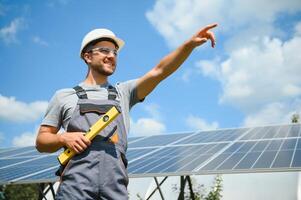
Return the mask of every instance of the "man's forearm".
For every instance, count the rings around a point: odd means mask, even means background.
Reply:
[[[41,126],[36,140],[36,147],[38,151],[43,152],[54,152],[65,146],[65,147],[69,148],[77,153],[79,153],[86,149],[91,143],[90,140],[85,137],[83,132],[70,132],[58,133],[58,128],[50,126]]]
[[[162,80],[164,79],[177,70],[185,60],[186,60],[193,50],[195,48],[190,41],[187,41],[184,43],[175,50],[163,58],[155,68],[155,70],[161,71],[160,72],[160,79]]]
[[[62,143],[61,135],[59,134],[55,134],[48,132],[42,132],[44,133],[39,133],[39,134],[36,141],[36,147],[39,152],[46,152],[50,153],[55,152],[64,146],[63,141]]]
[[[201,29],[194,35],[175,50],[160,60],[159,64],[157,65],[142,77],[138,79],[137,86],[137,95],[139,99],[145,98],[159,83],[178,69],[181,65],[188,57],[191,53],[195,47],[199,46],[205,43],[209,40],[211,40],[211,45],[214,49],[215,43],[215,39],[214,34],[209,30],[217,26],[217,24],[211,24]]]
[[[187,42],[186,42],[180,46],[175,50],[166,56],[162,58],[158,64],[151,70],[141,78],[138,80],[137,93],[138,98],[141,99],[145,98],[159,83],[178,69],[191,53],[194,48],[194,47],[189,41]]]

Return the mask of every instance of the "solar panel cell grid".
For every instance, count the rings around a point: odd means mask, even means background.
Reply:
[[[16,178],[19,178],[28,174],[33,173],[46,168],[49,167],[57,165],[57,161],[55,156],[46,156],[48,157],[44,157],[37,159],[33,160],[29,160],[29,162],[20,163],[10,167],[1,169],[0,177],[0,181],[7,181],[12,180]],[[14,173],[10,173],[13,171],[14,171]]]
[[[25,182],[27,180],[31,180],[32,182],[36,181],[51,182],[48,180],[54,181],[52,182],[58,181],[59,178],[58,177],[54,175],[57,170],[59,166],[56,166],[49,168],[42,172],[41,171],[37,171],[37,173],[32,173],[34,174],[28,177],[21,178],[19,181],[21,182]]]
[[[187,156],[187,158],[183,158],[179,159],[177,163],[175,163],[179,165],[172,164],[171,166],[177,166],[177,170],[175,171],[182,171],[180,170],[189,171],[193,170],[196,168],[214,154],[219,150],[222,144],[209,144],[200,149],[196,149],[196,153],[195,155],[191,154],[193,156]],[[170,167],[169,167],[163,171],[170,170]]]
[[[169,135],[160,135],[148,137],[143,137],[129,138],[129,145],[127,156],[129,163],[128,170],[130,177],[135,176],[140,176],[145,177],[155,175],[165,176],[169,174],[193,174],[226,173],[257,172],[274,171],[301,170],[301,133],[300,124],[285,125],[232,129],[185,133]],[[12,181],[28,182],[33,181],[53,181],[58,179],[54,174],[58,167],[57,156],[60,152],[53,154],[41,154],[36,151],[34,146],[21,148],[0,149],[0,183],[6,183]]]
[[[246,154],[242,159],[242,160],[235,165],[234,169],[238,170],[242,170],[242,169],[246,170],[251,168],[254,163],[258,158],[258,156],[262,153],[258,152],[250,152]]]
[[[269,151],[277,151],[280,147],[282,143],[282,140],[272,140],[269,144],[269,145],[266,150]]]
[[[239,143],[235,143],[225,150],[223,153],[231,153],[236,152],[239,148],[240,150],[240,147],[245,143],[241,142],[237,142]]]
[[[284,127],[280,127],[280,129],[277,135],[278,138],[286,138],[288,135],[290,128],[290,126],[282,126]]]
[[[129,164],[128,170],[129,172],[134,170],[137,169],[138,169],[144,166],[144,167],[150,164],[150,160],[153,160],[154,158],[153,154],[150,154],[147,158],[143,158],[138,161],[133,161],[135,162],[130,161]],[[164,148],[166,149],[163,149],[158,152],[159,154],[159,158],[168,156],[168,155],[172,153],[173,152],[169,152],[168,154],[168,148]],[[161,157],[160,155],[161,152]]]
[[[129,145],[130,143],[135,141],[137,140],[139,140],[146,137],[129,137],[128,140]]]
[[[249,140],[253,139],[255,133],[256,134],[258,132],[258,128],[252,128],[254,129],[250,129],[248,133],[241,138],[240,140]]]
[[[207,164],[203,167],[202,168],[201,170],[213,170],[219,166],[220,164],[221,163],[231,155],[231,153],[223,153],[225,154],[221,154],[213,160]]]
[[[8,148],[0,148],[0,153],[6,152],[9,151],[16,149],[16,147],[10,147]]]
[[[129,149],[126,155],[127,155],[127,159],[130,160],[134,159],[135,158],[142,156],[156,149],[157,148],[148,148],[146,149]]]
[[[207,153],[210,151],[212,152],[219,150],[216,148],[217,146],[221,147],[221,144],[210,144],[206,145],[197,145],[189,147],[190,146],[184,146],[170,147],[166,148],[168,153],[165,157],[159,152],[151,156],[154,159],[147,160],[148,164],[145,165],[137,170],[134,171],[128,170],[132,173],[141,173],[142,171],[146,173],[155,173],[170,172],[170,170],[176,168],[181,169],[181,165],[185,170],[189,169],[193,169],[200,164],[201,158],[204,159],[206,156],[207,158],[212,155]]]
[[[280,151],[282,152],[278,152],[277,157],[275,159],[274,163],[272,164],[272,168],[285,167],[290,166],[291,160],[293,155],[293,151]]]
[[[300,126],[295,126],[297,125],[293,126],[292,126],[289,132],[288,137],[297,137],[301,135],[299,135],[300,131]]]
[[[241,158],[246,154],[239,152],[244,146],[252,147],[249,145],[245,145],[248,143],[237,142],[232,145],[226,150],[222,153],[224,154],[228,154],[229,156],[219,164],[220,165],[215,168],[224,169],[229,169],[235,166],[237,162],[238,162],[242,159]],[[232,149],[229,151],[227,150]],[[236,148],[233,148],[234,147]]]
[[[203,141],[204,144],[205,142],[206,136],[205,138],[206,132],[205,135],[195,134],[197,135],[192,136],[180,141],[175,143],[176,144],[196,144],[201,142],[199,141]],[[212,134],[211,137],[214,137]]]
[[[249,151],[256,143],[257,142],[244,142],[244,144],[238,151],[238,152],[245,153]]]
[[[292,163],[292,167],[301,167],[301,150],[299,149],[297,149],[295,153],[294,158]]]
[[[161,146],[169,144],[183,138],[183,137],[187,137],[189,135],[193,133],[186,133],[184,134],[183,134],[163,135],[153,136],[149,137],[137,142],[133,142],[131,145],[131,148],[142,147],[150,146],[149,147],[156,145],[154,146]]]
[[[191,160],[187,164],[182,166],[177,169],[178,172],[183,171],[192,171],[196,168],[201,164],[203,163],[210,158],[211,155],[212,157],[212,154],[204,154],[206,155],[201,155],[197,157],[197,159],[195,158]]]
[[[295,148],[300,149],[301,149],[301,139],[299,138],[298,137],[297,147]]]
[[[170,159],[175,155],[179,155],[184,154],[189,151],[189,147],[183,147],[183,146],[178,148],[174,147],[168,147],[158,151],[153,154],[149,155],[148,158],[141,162],[139,161],[133,162],[135,163],[130,163],[129,168],[128,170],[132,172],[133,173],[140,172],[145,169],[149,168],[153,168],[155,166],[159,166],[163,163]],[[157,161],[155,164],[154,161]]]
[[[15,149],[8,151],[4,151],[1,153],[0,154],[0,158],[10,157],[12,156],[21,155],[28,152],[36,152],[36,149],[34,147],[30,146],[31,147],[24,147]]]
[[[250,136],[250,139],[255,140],[257,140],[262,138],[266,135],[264,134],[268,134],[270,130],[269,131],[269,127],[267,127],[263,128],[263,131],[262,131],[259,129],[256,130],[252,136]]]
[[[263,151],[268,144],[268,141],[258,141],[252,149],[251,151],[254,152],[259,152]]]
[[[263,139],[268,139],[275,138],[279,130],[279,127],[277,126],[275,127],[269,127],[269,131],[264,135]]]
[[[294,150],[296,145],[297,140],[295,139],[287,139],[286,141],[285,139],[281,147],[281,150]]]
[[[0,178],[1,182],[4,181],[12,181],[14,180],[30,174],[35,173],[37,172],[45,169],[45,167],[51,167],[56,165],[49,165],[51,166],[46,165],[42,165],[40,166],[15,166],[1,170]],[[13,171],[16,173],[11,173]]]
[[[223,163],[219,165],[218,170],[232,169],[242,158],[245,154],[243,153],[235,153],[233,154],[226,159]]]
[[[29,158],[14,158],[12,159],[0,159],[0,169],[4,167],[10,166],[10,165],[24,161],[25,161]]]
[[[253,166],[253,168],[270,168],[271,164],[273,161],[277,153],[277,151],[265,151],[267,152],[263,152],[263,153],[257,161]]]

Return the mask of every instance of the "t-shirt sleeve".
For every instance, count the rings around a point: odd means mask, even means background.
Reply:
[[[58,93],[57,91],[50,101],[44,117],[42,121],[41,125],[46,125],[56,127],[59,129],[60,128],[62,124],[61,125],[62,119],[62,107],[59,101]]]
[[[125,82],[119,83],[117,83],[117,85],[120,91],[125,98],[126,99],[127,99],[129,104],[129,108],[131,108],[136,104],[143,101],[145,99],[139,100],[137,94],[137,79],[133,79],[135,80],[130,80]]]

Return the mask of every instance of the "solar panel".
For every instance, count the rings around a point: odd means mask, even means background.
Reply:
[[[25,176],[27,176],[31,174],[35,174],[36,172],[44,170],[49,168],[50,167],[58,166],[57,164],[57,160],[56,155],[42,155],[44,156],[36,157],[32,158],[25,161],[15,163],[15,164],[8,165],[1,168],[0,169],[1,170],[0,177],[1,182],[7,182],[11,181],[14,182],[19,179]]]
[[[36,152],[35,148],[31,147],[23,147],[21,148],[16,148],[8,149],[7,151],[3,150],[4,151],[0,152],[0,158],[8,157],[12,156],[16,156],[21,155],[25,153],[34,152],[36,153],[37,151]]]
[[[129,146],[132,148],[141,147],[160,146],[162,146],[167,145],[179,140],[192,134],[194,133],[192,132],[190,132],[188,133],[171,134],[167,135],[158,135],[142,138],[139,140],[129,142]]]
[[[301,145],[300,134],[300,125],[282,125],[284,126],[263,127],[255,128],[238,141],[234,142],[229,148],[217,156],[205,165],[201,166],[197,169],[197,173],[203,174],[214,173],[232,173],[245,171],[252,172],[256,172],[261,171],[265,172],[270,171],[280,171],[301,170],[300,159],[300,149]],[[229,151],[230,149],[234,149],[234,151]]]
[[[130,177],[143,177],[198,174],[218,174],[264,172],[291,171],[301,171],[301,135],[300,124],[287,124],[285,125],[279,125],[258,127],[223,129],[211,131],[200,131],[175,134],[161,135],[142,137],[129,138],[129,142],[127,156],[129,162],[128,171]],[[53,182],[58,179],[54,174],[59,165],[56,158],[59,152],[54,154],[42,154],[37,152],[34,147],[26,147],[22,148],[14,148],[0,149],[0,184],[15,183],[46,182]]]

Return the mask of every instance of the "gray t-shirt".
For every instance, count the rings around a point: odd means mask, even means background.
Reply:
[[[50,101],[45,115],[41,125],[46,125],[56,127],[60,129],[61,127],[67,130],[68,125],[77,103],[78,98],[74,89],[72,88],[68,88],[66,89],[62,89],[57,91],[54,95]],[[137,80],[131,80],[121,83],[117,83],[115,86],[119,94],[117,98],[120,102],[120,104],[122,111],[123,117],[125,121],[125,126],[127,133],[129,133],[130,121],[129,112],[132,106],[133,106],[140,101],[137,96],[136,90]],[[108,99],[108,93],[107,89],[108,83],[103,85],[88,85],[84,83],[78,84],[85,90],[89,99]]]

